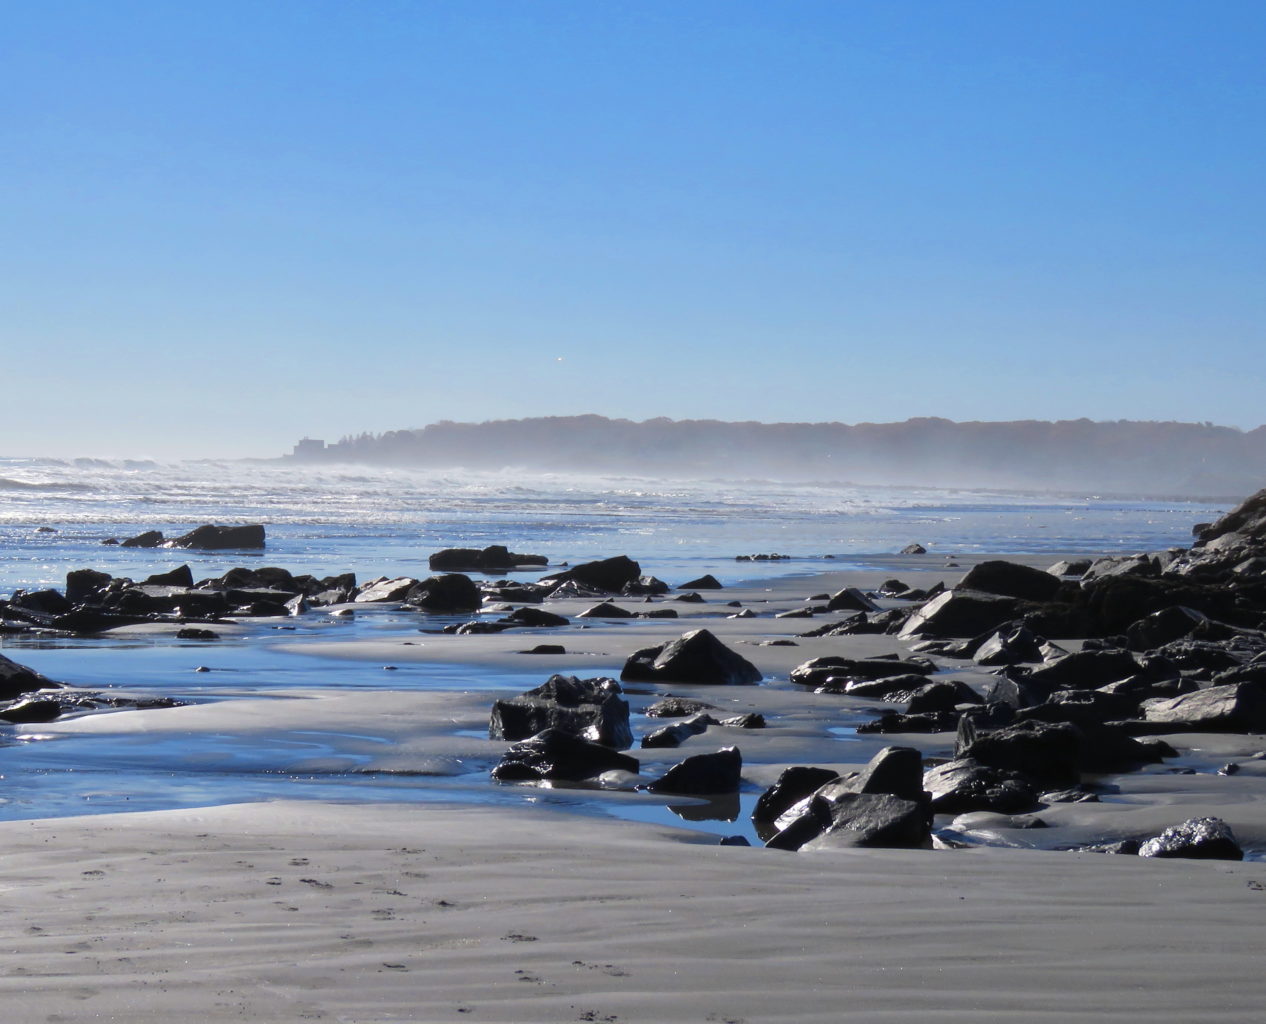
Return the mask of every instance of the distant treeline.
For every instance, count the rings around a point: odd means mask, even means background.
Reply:
[[[956,487],[1015,487],[1103,493],[1232,498],[1266,487],[1266,425],[1248,432],[1204,423],[1075,420],[1067,421],[956,422],[932,417],[882,424],[728,422],[658,418],[642,422],[585,415],[467,423],[444,421],[419,429],[347,437],[326,447],[309,441],[295,459],[430,467],[515,468],[576,472],[623,472],[678,477],[756,478]]]

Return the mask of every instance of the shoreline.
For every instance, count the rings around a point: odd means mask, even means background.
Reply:
[[[514,1021],[865,1021],[1041,1020],[1082,1016],[1133,1022],[1250,1020],[1266,995],[1256,953],[1266,901],[1266,863],[1170,861],[1051,850],[1116,835],[1146,835],[1201,813],[1223,815],[1255,858],[1266,850],[1266,762],[1254,761],[1236,777],[1214,775],[1217,763],[1257,750],[1253,737],[1186,734],[1177,762],[1103,780],[1116,789],[1099,803],[1055,804],[1041,811],[1045,829],[1017,829],[985,811],[954,821],[975,845],[959,850],[848,849],[793,852],[716,845],[718,833],[626,820],[664,800],[620,791],[513,789],[514,800],[449,799],[439,790],[424,802],[340,802],[286,799],[158,811],[1,822],[0,926],[16,966],[0,984],[19,1020],[149,1020]],[[908,653],[909,644],[886,634],[795,640],[797,647],[756,646],[841,616],[778,620],[772,614],[844,585],[872,587],[892,575],[916,586],[954,581],[975,562],[1004,556],[963,557],[949,570],[931,554],[866,568],[787,576],[707,593],[707,605],[678,605],[682,618],[568,629],[563,658],[513,654],[553,631],[344,641],[267,642],[286,652],[354,663],[444,664],[528,673],[615,671],[632,650],[704,625],[763,670],[766,683],[737,687],[625,684],[635,712],[666,691],[770,716],[767,730],[712,729],[671,750],[639,750],[648,778],[689,754],[735,742],[743,751],[749,793],[770,784],[791,763],[855,771],[883,746],[908,743],[929,756],[948,756],[954,734],[851,736],[831,733],[884,705],[866,698],[818,694],[785,682],[791,667],[816,655]],[[458,690],[284,690],[175,708],[90,715],[20,730],[72,739],[125,733],[151,738],[323,731],[361,739],[355,771],[404,779],[491,763],[505,744],[479,737],[494,697],[518,691],[496,685]],[[943,660],[940,677],[979,681],[988,670]],[[761,611],[755,619],[720,618],[729,599]],[[547,605],[570,617],[593,600],[568,599]],[[1044,568],[1050,555],[1010,558]]]

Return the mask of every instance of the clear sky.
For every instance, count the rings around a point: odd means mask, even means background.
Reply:
[[[0,4],[0,455],[277,455],[303,434],[328,438],[457,420],[597,412],[613,416],[857,422],[935,415],[956,419],[1179,419],[1252,427],[1266,421],[1266,4],[1258,0],[832,0],[514,0],[134,0],[11,0]]]

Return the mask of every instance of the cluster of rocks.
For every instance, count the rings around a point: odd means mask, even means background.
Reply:
[[[0,722],[12,724],[47,723],[68,714],[107,709],[173,707],[183,703],[170,698],[137,698],[115,693],[105,694],[72,689],[0,654]]]
[[[1082,784],[1084,773],[1122,773],[1178,755],[1160,735],[1188,732],[1266,733],[1266,494],[1263,490],[1216,523],[1197,527],[1193,548],[1058,564],[1045,571],[1005,561],[986,561],[972,568],[956,586],[908,608],[891,611],[885,630],[912,641],[919,658],[816,658],[794,669],[791,681],[825,693],[839,693],[907,704],[904,711],[886,711],[857,731],[901,734],[955,731],[954,758],[929,768],[919,786],[932,813],[996,812],[1009,815],[1031,812],[1050,802],[1094,798]],[[1115,844],[1113,850],[1153,856],[1242,856],[1224,822],[1195,818],[1143,843]],[[994,679],[981,693],[958,680],[932,680],[936,667],[926,654],[994,669]],[[856,782],[829,781],[813,803],[812,820],[818,824],[837,818],[840,793],[860,792]],[[782,806],[769,821],[781,833],[791,825]],[[1089,637],[1071,654],[1054,640]],[[810,829],[800,822],[784,846]],[[807,777],[788,776],[788,787]]]
[[[209,524],[199,527],[179,537],[167,539],[161,531],[148,531],[121,541],[116,538],[107,538],[102,544],[117,544],[123,547],[150,548],[179,548],[199,550],[238,550],[263,549],[266,543],[264,525],[256,524],[229,526]]]
[[[548,597],[646,596],[667,593],[671,588],[662,581],[641,574],[639,564],[623,555],[558,571],[536,583],[520,583],[505,579],[477,582],[463,573],[449,572],[421,579],[411,577],[379,578],[358,584],[354,573],[323,577],[292,573],[281,567],[234,568],[222,576],[195,581],[188,564],[138,581],[86,568],[68,573],[64,590],[20,590],[0,602],[0,633],[47,631],[90,635],[120,626],[149,622],[213,625],[229,617],[280,617],[301,615],[313,608],[363,604],[392,604],[427,613],[454,615],[481,611],[486,601],[536,605]],[[521,607],[502,619],[445,626],[448,632],[493,632],[511,628],[537,628],[567,625],[567,618],[530,607]],[[633,613],[606,602],[581,615],[585,617],[677,617],[672,608]],[[712,576],[690,582],[695,587],[720,587]],[[192,638],[212,638],[205,629]],[[448,556],[442,551],[435,556],[442,564]]]
[[[540,686],[512,698],[495,701],[490,716],[489,737],[513,742],[490,774],[502,782],[585,781],[598,779],[610,785],[629,785],[640,772],[640,761],[623,752],[634,745],[629,706],[618,681],[607,677],[587,679],[555,675]],[[635,653],[625,664],[621,679],[716,685],[738,685],[760,681],[761,673],[748,661],[726,647],[706,630],[696,630],[676,639]],[[742,758],[736,747],[724,747],[717,751],[688,757],[642,788],[667,794],[712,796],[737,793],[741,780]],[[713,706],[695,699],[667,697],[646,709],[649,718],[680,719],[651,729],[640,738],[643,749],[674,747],[712,727],[764,728],[764,717],[754,712],[718,720],[707,713]]]

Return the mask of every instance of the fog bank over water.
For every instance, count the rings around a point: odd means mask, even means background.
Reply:
[[[346,437],[332,444],[304,438],[288,458],[303,463],[355,463],[401,467],[466,467],[488,470],[521,468],[539,471],[643,474],[668,478],[759,479],[903,486],[1014,488],[1029,491],[1231,499],[1253,493],[1266,482],[1266,426],[1247,431],[1210,424],[1145,421],[1049,421],[957,422],[932,417],[882,424],[728,422],[658,418],[640,422],[587,415],[462,423],[443,421],[423,428]]]

